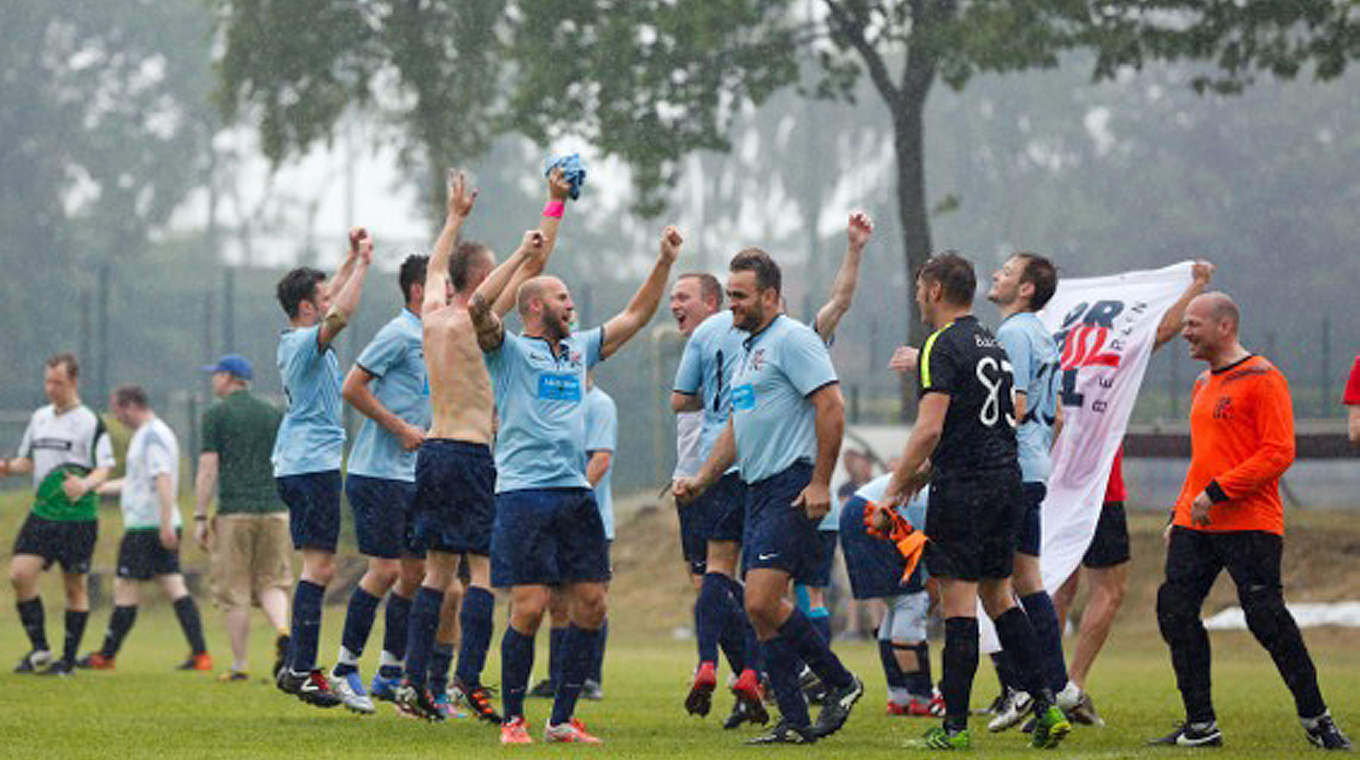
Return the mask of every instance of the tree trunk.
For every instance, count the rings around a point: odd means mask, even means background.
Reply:
[[[924,108],[929,86],[928,81],[923,87],[906,87],[893,115],[894,143],[898,171],[897,182],[898,211],[903,239],[904,260],[907,283],[903,299],[908,316],[907,344],[920,347],[926,336],[925,327],[916,311],[915,301],[914,274],[931,254],[931,239],[926,196],[924,162]],[[915,419],[916,405],[916,379],[911,376],[902,376],[900,383],[900,419],[905,422]]]

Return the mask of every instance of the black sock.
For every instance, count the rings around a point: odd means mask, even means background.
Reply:
[[[917,662],[917,671],[905,674],[907,688],[913,694],[928,698],[932,696],[933,686],[928,642],[923,641],[918,644],[909,646],[903,645],[894,645],[894,647],[914,650]]]
[[[42,602],[40,597],[35,597],[29,600],[17,602],[16,606],[21,624],[30,641],[32,649],[36,651],[46,651],[50,649],[45,632],[45,615]]]
[[[109,625],[100,654],[106,658],[112,658],[116,656],[126,636],[134,624],[138,609],[137,605],[129,605],[125,606],[115,606],[110,619]]]
[[[65,634],[63,660],[67,665],[74,665],[88,618],[89,612],[85,611],[67,610],[65,614]]]
[[[962,730],[967,728],[972,683],[979,661],[978,640],[978,624],[975,617],[952,617],[945,620],[946,639],[943,656],[943,677],[941,688],[946,704],[946,728]]]
[[[840,689],[849,686],[854,679],[805,615],[795,607],[790,615],[778,630],[778,635],[791,645],[797,658],[802,660],[828,687]]]
[[[203,633],[201,618],[196,604],[191,595],[186,595],[174,601],[174,609],[187,641],[193,654],[203,654],[207,651]]]
[[[1036,636],[1028,618],[1021,607],[1015,606],[996,618],[994,622],[999,641],[1009,657],[1013,670],[1021,688],[1029,693],[1036,703],[1036,709],[1041,711],[1053,702],[1053,695],[1043,679]]]
[[[891,688],[908,688],[906,674],[902,670],[895,656],[895,646],[892,642],[879,639],[878,646],[880,660],[884,673],[886,684]]]
[[[990,655],[1003,694],[1006,690],[1023,690],[1019,685],[1012,668],[1009,658],[1004,650],[1000,650]]]

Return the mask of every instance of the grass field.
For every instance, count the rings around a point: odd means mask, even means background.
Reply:
[[[398,717],[386,704],[377,716],[359,717],[338,709],[322,711],[285,696],[259,678],[247,683],[220,684],[208,674],[170,672],[186,648],[168,607],[158,605],[145,610],[119,659],[117,672],[82,673],[67,680],[0,674],[0,748],[6,758],[80,758],[351,757],[479,757],[507,751],[537,757],[713,757],[732,752],[753,756],[829,753],[830,757],[901,757],[902,743],[928,727],[923,719],[889,718],[882,713],[885,693],[873,646],[860,642],[837,643],[838,652],[865,678],[869,690],[845,729],[816,748],[757,749],[738,745],[752,731],[722,732],[718,713],[703,721],[685,716],[681,707],[693,650],[689,642],[621,635],[612,640],[606,667],[606,700],[582,705],[579,714],[608,744],[597,748],[535,746],[513,750],[500,747],[494,728],[467,719],[434,726]],[[1195,751],[1140,747],[1144,738],[1167,731],[1180,715],[1166,654],[1156,640],[1116,640],[1101,660],[1091,691],[1110,726],[1100,729],[1079,727],[1057,754],[1067,757],[1106,758],[1176,756]],[[1264,654],[1246,634],[1214,634],[1216,697],[1227,744],[1214,758],[1286,758],[1312,752],[1292,714],[1288,695]],[[1321,671],[1323,688],[1343,729],[1360,730],[1360,651],[1353,635],[1332,631],[1308,635]],[[1030,753],[1019,734],[987,735],[982,719],[974,719],[975,757],[1013,757]],[[342,608],[328,608],[322,661],[332,661]],[[0,641],[0,663],[14,662],[23,652],[18,631],[7,626]],[[269,632],[260,627],[253,636],[253,662],[260,671],[269,663]],[[975,703],[994,696],[993,678],[986,667],[979,672]],[[101,638],[108,612],[102,611],[94,615],[86,641],[93,645]],[[549,711],[546,701],[529,701],[530,722],[539,727]],[[225,644],[209,611],[210,646],[224,658]],[[499,664],[494,652],[488,665],[488,681],[499,681]],[[714,712],[724,714],[730,703],[720,694]],[[374,656],[365,657],[365,673],[371,673]],[[60,638],[60,622],[51,633]]]

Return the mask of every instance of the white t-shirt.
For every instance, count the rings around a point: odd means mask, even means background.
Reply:
[[[85,472],[101,467],[111,468],[116,465],[111,443],[101,419],[85,405],[79,405],[58,415],[54,405],[49,404],[35,411],[24,433],[17,452],[19,457],[32,459],[33,465],[33,480],[35,491],[52,470],[65,465],[79,467]]]
[[[703,410],[676,413],[677,449],[677,461],[672,479],[696,476],[703,465],[703,460],[700,455],[702,425],[703,427]]]
[[[128,446],[126,469],[121,495],[121,505],[125,530],[158,529],[160,525],[160,504],[155,482],[160,475],[169,475],[172,494],[178,494],[179,451],[176,438],[170,427],[157,417],[153,417],[135,431]],[[172,523],[177,529],[183,523],[177,504],[172,510]]]

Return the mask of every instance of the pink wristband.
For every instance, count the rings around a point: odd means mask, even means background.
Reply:
[[[560,218],[564,215],[565,203],[560,200],[551,200],[543,207],[542,216]]]

